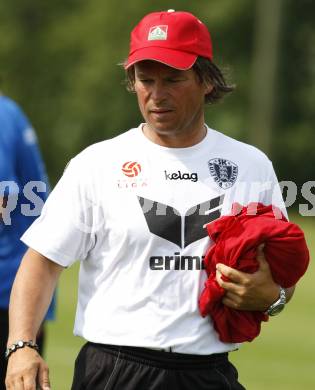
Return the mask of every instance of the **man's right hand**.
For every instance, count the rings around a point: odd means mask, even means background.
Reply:
[[[9,316],[9,330],[8,345],[12,345],[17,340],[35,340],[39,329],[52,298],[55,287],[59,276],[63,269],[63,267],[52,261],[33,249],[28,249],[23,258],[15,278],[10,297]],[[15,351],[9,356],[6,383],[7,390],[50,390],[49,382],[48,367],[37,351],[26,346]]]
[[[47,364],[38,353],[37,351],[28,347],[27,347],[16,350],[9,358],[7,370],[6,381],[5,380],[7,390],[50,390],[49,371]]]

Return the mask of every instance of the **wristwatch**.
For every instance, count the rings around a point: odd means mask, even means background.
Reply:
[[[266,314],[270,315],[268,316],[273,316],[277,315],[284,309],[286,302],[286,291],[284,288],[280,287],[280,296],[278,300],[276,301],[267,309]]]

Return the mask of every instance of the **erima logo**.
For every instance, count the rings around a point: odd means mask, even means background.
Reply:
[[[138,196],[138,199],[148,226],[150,232],[161,238],[173,243],[179,247],[184,248],[196,241],[197,241],[207,236],[207,231],[203,226],[211,221],[215,220],[221,216],[221,208],[218,207],[223,204],[224,194],[218,197],[194,206],[187,210],[184,216],[183,216],[174,208],[170,206]]]
[[[182,255],[178,252],[174,252],[174,256],[150,256],[150,270],[175,270],[179,271],[184,270],[198,270],[205,269],[204,256],[200,257],[201,256],[196,256]]]
[[[191,180],[192,182],[196,182],[198,181],[198,177],[197,173],[183,173],[180,171],[173,173],[168,173],[165,169],[164,174],[165,172],[165,179],[168,180]]]
[[[149,41],[156,40],[166,40],[167,38],[168,25],[160,25],[158,26],[151,27],[149,32],[148,39]]]

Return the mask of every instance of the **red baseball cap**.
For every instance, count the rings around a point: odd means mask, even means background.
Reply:
[[[125,70],[137,62],[145,60],[152,60],[160,62],[177,69],[186,70],[191,68],[199,55],[212,60],[212,44],[210,34],[206,26],[197,18],[189,12],[176,12],[172,9],[164,12],[156,12],[146,15],[131,32],[130,51],[127,59],[124,65]]]

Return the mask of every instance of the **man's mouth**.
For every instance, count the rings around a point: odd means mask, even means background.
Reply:
[[[174,110],[168,109],[164,108],[166,109],[152,109],[151,108],[150,113],[159,114],[163,114],[172,112]]]

